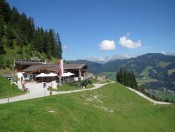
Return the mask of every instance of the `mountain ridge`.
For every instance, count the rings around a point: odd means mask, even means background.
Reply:
[[[84,58],[73,60],[69,60],[72,61],[81,60],[85,60],[98,63],[100,64],[104,64],[111,61],[119,60],[128,59],[135,58],[146,54],[138,55],[132,55],[128,54],[124,53],[126,54],[117,54],[108,56],[100,57],[96,57],[86,58],[82,59]],[[167,52],[163,52],[159,53],[145,53],[148,54],[162,54],[168,56],[175,56],[175,53]]]
[[[175,91],[175,56],[171,55],[165,55],[161,53],[146,53],[148,54],[141,55],[134,58],[117,60],[106,62],[108,63],[100,64],[98,63],[85,60],[81,60],[81,63],[83,63],[87,64],[90,72],[97,74],[104,72],[110,72],[116,73],[123,64],[127,70],[131,70],[134,71],[135,74],[140,85],[143,84],[150,88],[160,88],[164,87]],[[70,63],[80,63],[80,61],[70,61]]]
[[[133,58],[138,56],[136,56],[125,54],[117,54],[119,55],[114,55],[102,57],[94,58],[88,58],[84,60],[86,60],[99,63],[102,64],[104,64],[110,61],[118,60],[127,59]]]

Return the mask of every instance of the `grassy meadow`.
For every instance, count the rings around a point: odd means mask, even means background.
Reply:
[[[169,94],[164,92],[160,92],[160,93],[154,95],[160,97],[163,99],[167,99],[167,97],[170,101],[171,100],[175,101],[175,95]]]
[[[15,131],[61,131],[88,131],[98,131],[103,132],[113,131],[146,132],[152,131],[165,132],[174,132],[175,128],[174,121],[175,123],[175,105],[155,105],[149,102],[141,97],[130,91],[123,86],[117,83],[114,83],[103,86],[101,89],[68,94],[51,96],[43,98],[29,100],[0,105],[0,132]]]
[[[5,78],[0,76],[0,98],[12,97],[15,96],[20,95],[26,93],[18,89],[18,87],[14,84],[11,85],[11,82],[7,79]]]

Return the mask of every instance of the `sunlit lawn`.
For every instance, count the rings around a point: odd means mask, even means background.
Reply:
[[[0,105],[0,131],[50,131],[76,131],[84,131],[88,132],[93,131],[102,131],[106,132],[113,131],[126,131],[133,132],[131,131],[140,132],[144,131],[147,132],[174,132],[175,128],[174,122],[175,122],[175,105],[155,105],[151,103],[139,96],[126,89],[126,88],[119,84],[114,83],[107,85],[100,89],[62,95],[58,95],[24,101],[5,104]]]
[[[11,84],[11,82],[7,79],[0,76],[0,98],[12,97],[15,96],[23,94],[27,93],[26,92],[19,90],[17,86],[15,84]]]

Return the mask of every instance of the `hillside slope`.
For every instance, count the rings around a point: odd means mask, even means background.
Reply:
[[[52,29],[48,29],[46,30],[41,27],[36,27],[34,23],[34,19],[32,17],[28,17],[25,13],[19,13],[16,7],[10,7],[6,0],[0,0],[0,70],[9,67],[11,68],[13,63],[14,59],[32,59],[49,60],[54,60],[54,58],[62,58],[62,51],[61,40],[59,34],[57,33]]]
[[[58,95],[49,97],[24,101],[1,105],[0,110],[0,130],[3,131],[88,131],[86,132],[93,131],[128,131],[133,132],[138,131],[142,132],[143,131],[159,131],[165,132],[163,131],[173,132],[175,129],[174,121],[175,123],[175,106],[173,105],[164,106],[160,105],[154,105],[136,94],[131,92],[127,89],[121,85],[116,83],[107,85],[100,89],[92,91],[88,91],[79,93],[75,93],[62,95]]]
[[[11,82],[7,79],[0,76],[0,98],[12,97],[13,96],[24,94],[25,92],[19,90],[17,86],[14,84],[11,85]]]

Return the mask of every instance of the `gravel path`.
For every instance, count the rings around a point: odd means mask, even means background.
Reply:
[[[24,100],[26,100],[30,99],[43,97],[48,96],[50,96],[50,91],[47,90],[48,86],[52,85],[50,84],[52,83],[47,83],[46,86],[46,88],[43,88],[43,83],[39,83],[31,82],[30,83],[26,83],[25,87],[26,86],[27,89],[28,87],[29,91],[29,92],[23,95],[12,97],[8,98],[0,99],[0,104],[8,103],[13,102]],[[100,88],[105,85],[106,85],[106,83],[104,84],[93,84],[94,86],[93,88],[85,89],[76,90],[68,91],[62,91],[58,92],[52,91],[52,95],[60,94],[64,94],[78,92],[90,90],[94,90]]]
[[[134,89],[127,87],[129,90],[134,92],[144,98],[155,104],[163,104],[167,105],[168,104],[172,104],[167,102],[156,101],[148,97],[142,93]]]

